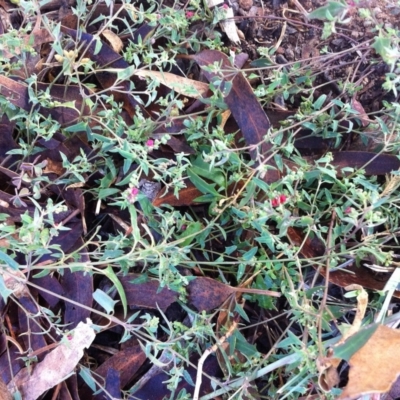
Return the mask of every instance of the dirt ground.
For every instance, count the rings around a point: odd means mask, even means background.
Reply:
[[[394,101],[394,96],[382,90],[382,84],[388,68],[376,55],[370,46],[376,33],[376,25],[373,21],[360,18],[357,9],[364,8],[370,12],[377,24],[385,28],[398,27],[399,21],[400,7],[385,1],[361,1],[357,3],[352,0],[348,1],[349,7],[346,17],[351,19],[347,24],[336,24],[336,31],[326,39],[322,39],[323,31],[323,21],[307,18],[306,14],[325,4],[325,1],[296,1],[282,2],[278,0],[266,1],[241,0],[232,4],[237,19],[240,19],[239,26],[242,50],[248,54],[251,60],[259,58],[259,47],[276,48],[275,60],[277,64],[288,65],[298,62],[310,67],[317,76],[316,86],[320,86],[313,95],[316,99],[322,92],[348,101],[348,96],[342,84],[353,84],[361,86],[357,99],[362,105],[367,113],[379,110],[383,100]],[[297,105],[287,102],[278,105],[285,109],[292,109]],[[371,58],[377,58],[375,63],[370,62]],[[268,73],[263,77],[268,80]],[[342,85],[337,85],[340,80]]]

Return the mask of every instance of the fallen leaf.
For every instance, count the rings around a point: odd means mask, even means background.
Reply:
[[[249,83],[241,71],[232,66],[227,55],[215,50],[205,50],[193,57],[202,68],[212,65],[216,62],[220,64],[219,73],[203,71],[209,82],[216,78],[221,80],[221,74],[225,84],[231,83],[232,87],[224,98],[225,102],[229,108],[241,131],[247,146],[251,146],[250,153],[253,160],[262,160],[271,155],[272,144],[268,141],[265,141],[265,136],[271,127],[268,117],[258,101]],[[267,171],[264,179],[268,182],[273,182],[279,180],[280,174],[276,169],[273,160],[267,163],[273,167]]]
[[[170,289],[166,288],[159,290],[159,282],[156,280],[149,280],[146,282],[136,284],[131,282],[139,277],[139,275],[133,274],[129,274],[120,278],[120,281],[124,289],[126,295],[127,303],[130,307],[141,308],[152,308],[156,309],[158,306],[163,312],[173,303],[178,300],[178,294]]]
[[[95,333],[91,326],[91,321],[88,319],[86,323],[80,322],[76,328],[71,334],[71,336],[67,343],[61,343],[45,357],[43,361],[35,365],[32,373],[32,368],[27,367],[21,370],[8,385],[8,389],[12,392],[16,387],[24,400],[35,400],[45,392],[64,380],[73,372],[84,353],[84,349],[90,346],[95,337]]]
[[[385,393],[389,391],[392,385],[400,374],[400,331],[380,324],[367,343],[356,352],[349,360],[350,367],[349,376],[349,382],[337,400],[352,400],[364,395],[376,393]]]
[[[59,281],[53,275],[47,275],[42,277],[36,278],[30,275],[29,279],[36,285],[36,289],[40,296],[52,307],[56,306],[59,303],[60,299],[57,295],[61,296],[65,293]],[[37,288],[47,289],[47,291],[41,290]]]
[[[164,72],[138,69],[134,73],[134,75],[145,77],[150,77],[159,82],[178,93],[188,97],[195,98],[200,98],[204,96],[209,89],[209,85],[205,83],[176,75],[168,72]]]
[[[127,348],[120,351],[108,359],[95,370],[96,374],[106,377],[107,373],[110,368],[116,371],[120,374],[120,383],[121,387],[126,386],[136,373],[143,364],[147,357],[139,345]]]
[[[73,124],[83,115],[90,115],[90,110],[88,106],[84,106],[82,102],[81,89],[76,86],[70,85],[67,87],[63,85],[50,85],[38,82],[36,84],[37,90],[46,92],[48,88],[53,101],[60,103],[59,106],[51,108],[40,108],[42,115],[46,117],[51,115],[54,120],[58,121],[61,125],[65,126]],[[29,112],[34,108],[30,100],[28,92],[28,85],[24,83],[18,82],[0,74],[0,94],[4,96],[14,105]],[[76,107],[64,106],[62,105],[70,102],[74,102]],[[90,92],[86,91],[88,95]]]
[[[79,46],[82,46],[83,52],[82,57],[86,57],[95,62],[100,69],[105,68],[115,70],[123,70],[131,66],[117,53],[109,46],[105,43],[101,44],[100,51],[97,52],[97,40],[93,35],[65,27],[66,26],[61,26],[61,31],[69,36],[73,39],[79,41]],[[123,107],[129,114],[132,118],[136,113],[136,107],[139,107],[145,117],[151,118],[147,111],[135,100],[133,96],[128,94],[130,91],[130,81],[124,81],[119,84],[119,90],[110,92],[114,97],[115,102],[123,102]],[[104,71],[96,73],[96,76],[101,86],[105,89],[111,88],[115,83],[117,78],[117,74]]]
[[[332,349],[328,349],[328,353],[326,357],[321,356],[317,358],[316,363],[319,374],[318,381],[319,385],[323,390],[327,392],[331,390],[335,386],[339,384],[340,380],[339,374],[336,368],[340,365],[341,360],[332,356]]]
[[[359,118],[360,119],[363,126],[364,127],[368,126],[372,121],[370,120],[363,107],[361,103],[354,97],[353,97],[351,101],[351,107],[359,113],[358,119]]]
[[[170,398],[171,395],[165,383],[171,376],[159,368],[158,373],[153,375],[141,388],[133,393],[128,399],[131,400],[162,400],[166,398]],[[216,357],[208,357],[205,362],[203,367],[203,371],[205,375],[202,383],[200,394],[205,395],[213,391],[212,383],[208,377],[218,378],[217,379],[221,377],[221,372]],[[191,364],[188,365],[187,372],[190,376],[193,382],[196,380],[196,369],[192,366],[197,364],[198,360],[198,355],[194,355],[190,359]],[[176,390],[178,392],[184,388],[188,394],[193,394],[194,389],[193,385],[189,384],[187,379],[181,379]]]
[[[19,350],[13,345],[0,356],[0,375],[5,383],[8,384],[12,379],[25,365],[21,358],[21,354]]]
[[[215,279],[204,277],[199,277],[189,283],[188,288],[188,294],[189,302],[197,308],[200,312],[204,310],[209,311],[219,307],[230,295],[236,292],[235,288],[217,281]]]
[[[120,280],[126,294],[127,302],[129,306],[137,308],[151,308],[156,309],[157,307],[164,311],[173,303],[177,301],[179,294],[167,288],[159,289],[159,282],[156,280],[150,280],[146,282],[135,284],[131,282],[140,276],[132,273],[120,278]],[[214,279],[203,277],[198,277],[191,281],[187,287],[188,297],[188,302],[194,306],[200,311],[210,311],[220,306],[231,294],[242,290],[219,282]]]
[[[376,290],[383,290],[390,275],[388,273],[388,278],[385,280],[379,280],[372,269],[359,267],[354,263],[353,265],[349,265],[344,269],[339,269],[334,271],[330,271],[329,276],[329,281],[341,287],[351,286],[349,285],[357,284],[365,288]],[[289,227],[287,232],[289,240],[296,246],[301,246],[300,251],[301,255],[305,258],[315,258],[323,256],[325,252],[325,247],[322,241],[315,236],[312,240],[303,233],[301,229],[293,227]],[[326,269],[321,267],[320,272],[322,276],[326,276]],[[400,291],[395,291],[393,295],[398,298],[400,298]]]
[[[102,34],[105,38],[110,44],[112,48],[116,53],[120,53],[123,49],[123,45],[122,41],[119,36],[112,31],[108,29],[102,30]]]
[[[384,175],[393,171],[397,171],[400,167],[400,161],[397,156],[389,154],[379,154],[371,152],[357,151],[342,151],[333,153],[333,160],[332,164],[337,168],[337,176],[342,177],[349,173],[343,173],[342,169],[349,167],[356,169],[364,169],[366,175]]]
[[[347,291],[351,290],[355,290],[359,291],[357,298],[357,305],[356,314],[352,323],[350,327],[343,335],[341,339],[337,344],[338,345],[343,343],[351,336],[360,330],[365,314],[368,304],[368,293],[358,284],[354,284],[344,287]]]
[[[100,393],[93,397],[93,400],[107,400],[111,398],[114,400],[121,399],[121,391],[120,372],[110,367],[109,367],[106,374],[105,379],[105,390],[100,392]]]
[[[195,199],[199,197],[203,194],[200,190],[195,187],[194,184],[189,181],[185,181],[186,185],[186,188],[180,190],[177,197],[173,192],[173,190],[161,190],[154,199],[152,203],[154,206],[158,207],[164,204],[175,206],[189,206],[195,204]]]

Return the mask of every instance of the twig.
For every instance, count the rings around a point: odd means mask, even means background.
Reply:
[[[321,301],[320,308],[318,316],[318,331],[320,352],[321,356],[323,355],[322,344],[322,324],[323,314],[326,304],[328,293],[329,284],[330,262],[330,256],[332,245],[331,247],[331,242],[333,227],[336,216],[336,212],[337,211],[333,210],[330,223],[329,228],[327,239],[326,259],[325,272],[325,284],[324,293],[323,297]]]
[[[196,383],[193,398],[193,400],[199,400],[199,396],[202,379],[202,372],[204,363],[208,356],[213,353],[217,351],[219,346],[223,344],[233,333],[237,326],[237,322],[235,320],[234,322],[225,335],[220,339],[216,341],[218,342],[210,348],[206,350],[200,358],[198,362],[196,379]]]
[[[308,21],[309,14],[301,4],[298,0],[292,0],[292,2],[304,16]]]

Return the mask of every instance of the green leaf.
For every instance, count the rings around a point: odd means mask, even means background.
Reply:
[[[19,264],[13,259],[5,253],[4,252],[0,250],[0,260],[6,263],[8,266],[14,270],[18,270],[19,268]]]
[[[273,237],[268,231],[264,230],[263,229],[261,236],[255,238],[256,241],[261,244],[266,244],[271,251],[275,252],[275,248],[274,243],[275,242]]]
[[[127,80],[134,74],[137,69],[136,66],[133,65],[123,69],[118,69],[117,74],[117,79],[121,81]]]
[[[104,271],[104,273],[108,279],[112,281],[112,282],[115,286],[117,290],[121,300],[124,312],[124,318],[126,318],[127,312],[127,300],[125,292],[123,287],[117,276],[110,265]]]
[[[215,198],[213,195],[209,194],[201,196],[200,196],[194,199],[193,201],[197,203],[208,203],[212,202]]]
[[[284,339],[277,344],[276,343],[275,347],[280,348],[287,348],[294,345],[295,346],[301,347],[303,344],[303,342],[295,335],[290,331],[288,331],[288,337]]]
[[[96,289],[96,290],[93,294],[93,298],[99,305],[105,309],[108,314],[111,314],[114,310],[115,304],[119,302],[114,300],[103,291],[100,289]]]
[[[95,46],[94,55],[97,55],[100,51],[102,47],[102,42],[98,36],[95,41],[96,42]]]
[[[82,121],[80,121],[80,122],[71,126],[64,128],[64,131],[73,133],[78,132],[86,132],[87,128],[87,123]]]
[[[263,59],[258,59],[253,61],[250,63],[251,67],[256,68],[260,68],[267,67],[273,65],[273,64],[270,59],[265,58],[261,58]]]
[[[192,241],[196,239],[196,233],[201,231],[202,229],[202,225],[200,222],[196,221],[197,222],[192,222],[188,224],[185,230],[178,236],[177,235],[177,239],[182,239],[188,237],[187,239],[182,242],[180,246],[183,247],[188,246]]]
[[[94,393],[96,390],[96,382],[93,378],[90,369],[82,366],[81,365],[79,374],[84,381]]]
[[[212,185],[208,183],[198,176],[192,169],[188,169],[187,174],[188,172],[188,176],[191,181],[196,187],[198,189],[203,193],[206,194],[212,194],[216,197],[221,197],[221,195],[215,190],[214,185]]]
[[[249,358],[256,356],[258,352],[255,346],[249,343],[239,330],[235,330],[233,335],[231,336],[234,336],[236,340],[236,344],[235,349],[244,355]]]
[[[334,347],[334,357],[342,359],[349,361],[352,356],[362,347],[365,345],[376,330],[380,324],[375,324],[367,328],[361,330],[353,335],[349,338],[341,345]]]
[[[206,178],[213,181],[222,187],[225,187],[226,183],[225,175],[223,173],[220,169],[215,167],[210,169],[210,164],[205,162],[201,157],[199,157],[192,162],[191,170],[198,175]]]
[[[242,256],[245,261],[249,261],[254,257],[258,250],[258,247],[254,247],[248,251],[247,252],[242,255],[244,256]]]
[[[120,192],[120,189],[112,188],[107,188],[105,189],[100,189],[98,195],[99,199],[104,199],[112,195]]]
[[[1,276],[0,274],[0,294],[4,300],[4,302],[7,302],[8,298],[8,297],[14,292],[6,287],[2,274]]]
[[[323,94],[314,102],[313,107],[316,110],[320,110],[324,103],[327,97],[327,95],[325,94]]]
[[[339,2],[331,1],[325,5],[311,12],[308,16],[311,19],[322,19],[320,20],[328,19],[329,16],[336,16],[343,12],[347,7],[348,6],[344,4]]]

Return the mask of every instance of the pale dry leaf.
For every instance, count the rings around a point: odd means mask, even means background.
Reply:
[[[219,6],[221,14],[223,11],[225,14],[225,19],[219,23],[221,27],[233,44],[240,44],[240,39],[238,35],[238,31],[235,22],[233,9],[230,7],[225,8],[223,4],[224,4],[224,0],[207,0],[207,4],[210,9],[215,9]]]
[[[359,285],[356,284],[345,287],[346,290],[358,290],[360,291],[357,297],[357,305],[356,314],[352,324],[348,330],[344,333],[340,341],[336,345],[336,346],[341,344],[345,342],[348,338],[359,331],[361,327],[365,314],[368,304],[368,293]]]
[[[7,387],[2,378],[0,376],[0,400],[13,400],[13,397],[7,388]]]
[[[318,382],[320,386],[324,391],[329,392],[332,388],[338,384],[340,380],[339,375],[337,368],[342,360],[332,357],[333,353],[332,349],[328,349],[327,356],[325,357],[319,356],[316,361],[317,368],[319,372],[319,377]]]
[[[102,34],[106,39],[108,41],[112,48],[116,53],[120,53],[122,51],[123,47],[123,43],[119,36],[112,31],[107,29],[105,29],[102,33]]]
[[[146,77],[150,77],[163,84],[178,93],[188,97],[195,98],[200,98],[204,96],[207,92],[209,88],[208,84],[183,77],[171,73],[165,72],[154,71],[148,70],[136,70],[134,74],[139,76]]]
[[[241,41],[239,37],[237,28],[235,23],[233,9],[229,7],[226,11],[226,18],[225,20],[221,22],[221,27],[228,37],[233,44],[240,44]]]
[[[317,366],[319,373],[319,386],[325,391],[329,391],[340,382],[339,375],[337,368],[341,361],[341,359],[333,357],[333,350],[328,348],[327,356],[322,358],[322,356],[317,359]],[[368,293],[360,285],[354,284],[355,285],[350,285],[345,288],[347,290],[358,290],[359,292],[357,299],[357,308],[355,317],[353,323],[343,335],[340,341],[335,346],[342,344],[351,336],[360,330],[362,321],[364,317],[368,303]]]
[[[20,371],[8,385],[8,389],[12,392],[16,389],[21,393],[22,399],[27,400],[35,400],[45,392],[66,379],[74,371],[84,352],[84,349],[90,346],[95,337],[95,333],[91,326],[91,322],[88,318],[86,323],[80,322],[77,326],[71,333],[71,337],[66,343],[62,342],[44,358],[42,362],[38,363],[33,370],[25,368]]]
[[[0,273],[3,277],[6,288],[12,291],[13,296],[17,298],[25,297],[29,296],[29,291],[26,285],[26,277],[21,270],[13,270],[10,268],[4,268]]]
[[[350,367],[348,383],[338,400],[351,400],[356,399],[363,395],[378,393],[385,393],[389,391],[392,385],[400,374],[400,331],[380,324],[367,343],[356,352],[349,360]]]

